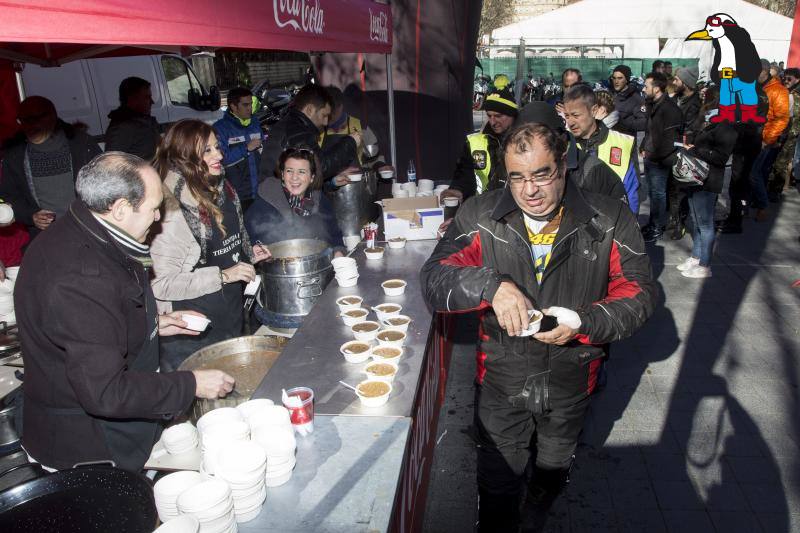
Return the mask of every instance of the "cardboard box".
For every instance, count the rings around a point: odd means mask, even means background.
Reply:
[[[410,240],[436,239],[439,226],[444,222],[444,209],[438,205],[438,199],[434,197],[390,198],[382,200],[384,229],[385,239],[389,239],[397,237],[403,237]]]

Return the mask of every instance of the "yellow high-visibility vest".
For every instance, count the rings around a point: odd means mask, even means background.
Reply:
[[[467,136],[467,140],[470,152],[473,159],[473,166],[475,174],[477,187],[476,194],[480,194],[487,189],[489,177],[491,169],[491,160],[488,148],[489,144],[488,135],[481,133],[476,133]]]
[[[613,130],[609,130],[607,138],[602,144],[597,147],[597,157],[615,172],[622,181],[629,169],[632,151],[635,143],[634,137]]]
[[[329,127],[327,127],[319,134],[318,143],[321,148],[327,135],[348,135],[354,132],[362,131],[362,126],[360,120],[357,118],[352,116],[348,116],[348,119],[342,127],[336,130]],[[359,149],[358,158],[360,164],[362,161],[362,153]]]

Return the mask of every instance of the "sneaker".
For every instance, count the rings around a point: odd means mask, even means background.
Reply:
[[[699,259],[693,257],[689,257],[676,267],[678,271],[684,272],[693,268],[699,265]]]
[[[681,272],[681,275],[688,278],[698,278],[696,279],[705,278],[710,278],[712,275],[710,267],[705,267],[698,264],[692,268]]]

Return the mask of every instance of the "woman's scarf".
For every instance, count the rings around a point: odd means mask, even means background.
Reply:
[[[207,242],[212,233],[213,218],[208,210],[201,207],[188,189],[184,190],[186,182],[184,177],[175,171],[178,177],[173,194],[178,201],[185,219],[193,235],[200,246],[201,251],[199,262],[202,266],[206,264]],[[252,261],[253,257],[253,250],[245,227],[241,205],[238,196],[230,183],[221,177],[217,188],[219,193],[216,200],[216,205],[221,209],[227,199],[233,201],[237,214],[239,229],[242,235],[242,249]],[[184,198],[184,194],[192,199],[192,203],[187,202],[187,198]]]
[[[292,195],[284,185],[283,191],[289,205],[297,215],[304,217],[311,215],[315,203],[311,197],[311,187],[307,188],[304,194],[300,195]]]

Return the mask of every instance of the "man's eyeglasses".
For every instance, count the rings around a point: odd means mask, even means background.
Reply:
[[[557,176],[559,169],[557,165],[554,170],[548,175],[541,175],[528,178],[519,175],[509,176],[508,180],[511,185],[518,187],[523,185],[524,183],[531,182],[538,187],[548,186],[558,178]]]

